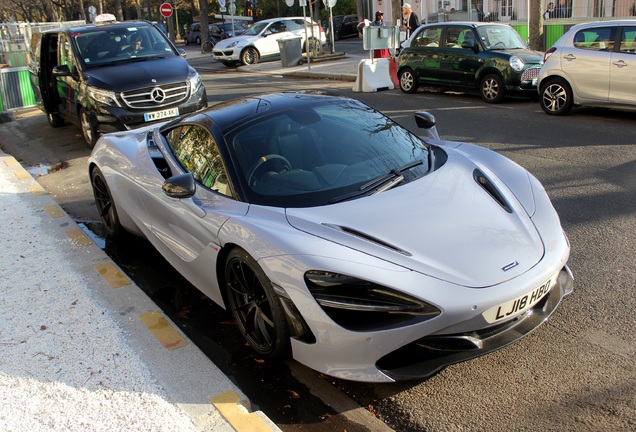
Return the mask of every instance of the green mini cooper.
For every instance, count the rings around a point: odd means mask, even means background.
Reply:
[[[403,45],[399,58],[398,74],[401,90],[406,93],[415,93],[420,86],[479,93],[485,102],[492,103],[501,102],[505,95],[522,95],[533,96],[537,94],[536,82],[543,58],[542,53],[530,50],[515,30],[510,25],[491,23],[461,22],[447,22],[420,26]]]

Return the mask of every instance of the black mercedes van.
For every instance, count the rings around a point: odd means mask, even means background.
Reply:
[[[34,34],[31,41],[31,61],[30,65],[31,81],[40,108],[45,112],[52,127],[59,127],[68,122],[80,125],[87,144],[92,148],[100,134],[129,129],[195,111],[207,106],[207,95],[199,75],[185,60],[185,51],[177,49],[158,28],[149,22],[137,21],[56,29]]]

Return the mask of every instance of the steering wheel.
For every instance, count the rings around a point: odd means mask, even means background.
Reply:
[[[499,41],[492,47],[494,48],[498,48],[496,47],[500,46],[500,48],[504,48],[505,50],[506,46],[505,43],[501,41]]]
[[[275,154],[269,154],[258,159],[255,164],[251,168],[247,177],[248,181],[248,184],[252,185],[252,181],[255,173],[262,165],[278,160],[283,162],[283,170],[291,171],[291,164],[288,159],[281,155]]]

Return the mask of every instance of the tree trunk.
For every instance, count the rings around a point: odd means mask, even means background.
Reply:
[[[530,7],[529,26],[528,31],[530,48],[536,50],[541,51],[545,51],[543,33],[543,20],[544,0],[530,0]]]

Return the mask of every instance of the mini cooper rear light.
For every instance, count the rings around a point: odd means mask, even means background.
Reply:
[[[411,296],[377,284],[351,276],[323,271],[312,270],[305,273],[305,282],[313,297],[329,317],[344,328],[355,331],[369,331],[400,327],[431,319],[439,315],[441,311],[435,307]]]

